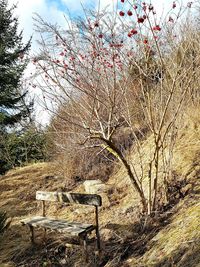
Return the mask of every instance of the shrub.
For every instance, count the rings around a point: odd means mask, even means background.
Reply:
[[[48,156],[47,155],[47,138],[45,132],[34,127],[33,127],[21,132],[15,132],[3,134],[0,138],[0,174],[4,173],[10,169],[17,166],[23,166],[29,163],[47,160]]]
[[[121,11],[117,7],[110,12],[105,10],[97,12],[84,10],[87,19],[73,20],[68,22],[69,30],[47,23],[37,15],[36,19],[37,28],[43,36],[40,53],[33,59],[45,84],[38,79],[37,84],[44,94],[54,105],[47,105],[44,100],[45,107],[59,118],[52,128],[59,139],[56,146],[63,150],[67,148],[70,158],[77,145],[81,145],[85,149],[95,149],[95,158],[90,153],[84,162],[88,167],[96,165],[96,155],[107,152],[109,156],[115,157],[116,161],[123,165],[132,184],[141,202],[143,212],[149,215],[157,211],[158,195],[159,184],[161,184],[167,201],[167,190],[165,185],[170,177],[174,146],[184,110],[190,99],[197,100],[192,95],[199,90],[199,34],[195,33],[196,24],[187,10],[191,8],[191,4],[186,6],[180,5],[179,9],[174,4],[166,17],[164,17],[158,22],[157,12],[151,4],[137,2],[136,6],[129,0]],[[151,152],[147,154],[142,143],[148,133],[152,139]],[[137,157],[140,167],[136,169],[136,160],[124,153],[134,143],[134,157]],[[88,168],[92,177],[99,173]],[[80,166],[79,156],[74,167]],[[132,16],[130,9],[134,10],[135,16]],[[177,14],[176,21],[172,18]],[[147,183],[148,189],[143,186]]]

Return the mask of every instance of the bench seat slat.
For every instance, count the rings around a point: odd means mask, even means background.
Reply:
[[[25,225],[25,224],[30,225],[34,227],[44,228],[54,230],[63,233],[67,234],[67,233],[73,236],[79,236],[83,234],[91,231],[95,229],[95,226],[91,224],[80,223],[76,222],[69,222],[65,220],[59,220],[41,216],[38,216],[30,218],[24,220],[20,222]]]

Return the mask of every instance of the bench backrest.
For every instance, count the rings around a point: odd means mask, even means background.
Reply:
[[[102,205],[102,200],[100,195],[92,194],[85,194],[75,193],[57,192],[53,192],[37,191],[36,194],[36,199],[39,200],[56,202],[67,203],[81,204],[85,205],[100,206]]]

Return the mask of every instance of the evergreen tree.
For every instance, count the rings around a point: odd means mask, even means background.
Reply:
[[[17,123],[29,117],[32,106],[32,103],[26,101],[27,90],[22,90],[22,82],[24,71],[28,63],[28,59],[27,55],[29,51],[30,47],[30,40],[24,45],[22,41],[23,37],[23,32],[18,32],[18,19],[14,16],[15,4],[9,9],[7,0],[0,0],[0,174],[1,174],[8,170],[10,165],[5,156],[5,148],[9,145],[5,143],[10,140],[11,130]],[[19,130],[19,127],[16,128]]]
[[[28,61],[26,57],[30,47],[30,41],[24,45],[22,41],[22,31],[18,34],[18,20],[13,14],[16,6],[9,8],[7,0],[0,0],[0,132],[5,131],[5,126],[13,126],[13,125],[29,115],[31,104],[26,104],[25,97],[28,91],[22,92],[21,85],[23,73],[27,65]]]
[[[18,132],[17,131],[5,134],[0,136],[0,158],[2,158],[2,162],[0,159],[0,174],[5,172],[11,168],[19,166],[23,166],[29,163],[39,162],[41,161],[48,160],[48,145],[49,147],[48,140],[48,134],[46,130],[42,130],[37,127],[32,123],[29,128]]]

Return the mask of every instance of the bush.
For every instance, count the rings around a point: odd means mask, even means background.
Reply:
[[[48,159],[46,145],[47,147],[47,140],[45,132],[34,127],[22,132],[15,132],[3,134],[0,138],[0,174],[2,174],[14,167],[23,166],[29,163],[40,161],[44,161]]]

